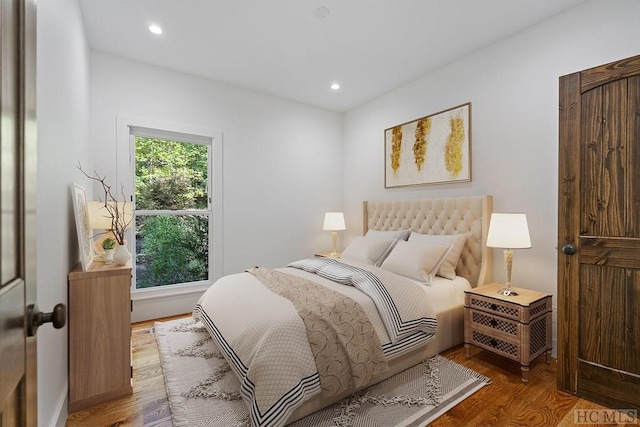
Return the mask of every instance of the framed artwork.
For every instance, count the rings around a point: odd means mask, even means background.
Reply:
[[[93,260],[93,240],[92,231],[89,224],[88,209],[86,194],[86,189],[76,184],[72,184],[71,188],[74,214],[77,234],[80,251],[82,270],[87,271]]]
[[[419,185],[436,184],[471,181],[471,103],[467,103],[416,120],[395,126],[384,131],[385,147],[385,188]]]

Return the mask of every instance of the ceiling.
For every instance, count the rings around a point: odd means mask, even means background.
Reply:
[[[252,89],[334,111],[344,112],[489,45],[585,1],[576,0],[79,0],[89,42],[92,49]],[[147,28],[155,23],[163,29],[163,35],[154,35]],[[329,89],[333,82],[341,84],[340,90]]]

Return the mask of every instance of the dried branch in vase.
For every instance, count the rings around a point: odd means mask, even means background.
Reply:
[[[133,219],[133,215],[126,215],[125,211],[126,201],[126,197],[123,186],[121,189],[122,201],[119,201],[113,193],[110,185],[106,181],[106,176],[101,176],[94,170],[92,176],[83,170],[79,162],[77,168],[88,178],[101,184],[104,194],[103,198],[99,198],[100,202],[104,203],[104,207],[106,211],[111,218],[111,230],[114,235],[115,239],[119,245],[126,245],[125,234]]]

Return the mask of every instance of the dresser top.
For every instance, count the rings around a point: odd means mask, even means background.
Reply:
[[[73,280],[92,277],[104,277],[131,274],[132,265],[130,260],[125,264],[127,265],[119,266],[114,263],[110,264],[106,264],[102,262],[94,262],[91,264],[86,272],[82,270],[81,264],[78,264],[69,272],[68,276],[69,280]]]
[[[481,296],[495,299],[500,301],[504,301],[524,306],[528,306],[537,301],[550,296],[550,294],[532,290],[511,286],[512,290],[518,293],[518,295],[512,295],[506,296],[498,293],[499,290],[505,288],[505,285],[501,283],[491,283],[486,285],[468,290],[465,290],[465,293],[469,293]]]

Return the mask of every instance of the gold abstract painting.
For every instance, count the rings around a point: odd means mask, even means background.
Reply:
[[[435,184],[471,181],[470,147],[471,143],[471,102],[409,122],[385,129],[385,188],[413,185]]]

